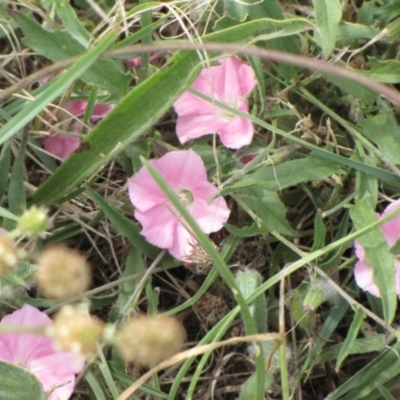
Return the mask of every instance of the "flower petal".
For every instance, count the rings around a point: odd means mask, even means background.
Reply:
[[[128,179],[128,189],[130,200],[135,207],[142,212],[145,212],[153,207],[157,205],[164,204],[167,200],[165,195],[151,176],[145,167],[142,167],[134,176]],[[149,160],[151,165],[156,168],[156,160]]]
[[[172,246],[168,249],[171,255],[178,259],[183,261],[187,261],[187,257],[191,254],[193,247],[196,242],[192,235],[181,225],[177,224],[174,234],[173,242]]]
[[[184,151],[173,151],[166,154],[155,162],[155,166],[156,168],[166,181],[173,189],[180,190],[185,189],[191,191],[195,187],[197,183],[207,181],[207,176],[204,164],[200,156],[192,150],[188,150]]]
[[[400,238],[400,214],[389,221],[383,224],[380,228],[382,231],[389,246],[392,247]],[[394,211],[400,207],[400,200],[397,200],[386,207],[385,211],[382,214],[382,218]]]
[[[8,348],[12,357],[7,357],[6,361],[10,361],[17,364],[24,364],[30,360],[50,354],[55,352],[51,339],[45,336],[41,335],[17,333],[0,333],[0,340],[4,346]],[[20,309],[6,316],[2,319],[2,323],[13,325],[36,327],[48,326],[52,323],[51,319],[45,314],[41,312],[37,309],[27,304]]]
[[[134,214],[136,219],[141,223],[142,227],[141,233],[146,239],[150,243],[161,248],[166,249],[170,248],[173,244],[174,233],[177,225],[177,218],[164,204],[153,207],[145,212],[142,212],[137,209]]]
[[[50,399],[59,400],[68,400],[74,390],[75,374],[79,373],[84,368],[84,363],[83,359],[71,352],[55,352],[45,357],[44,357],[33,360],[29,363],[28,368],[41,382],[45,392],[52,392]]]
[[[44,146],[45,150],[59,158],[64,160],[70,156],[80,145],[80,138],[76,136],[68,135],[57,135],[49,137],[44,140]]]
[[[233,149],[237,149],[250,144],[253,138],[254,132],[254,128],[252,122],[248,119],[237,116],[217,132],[220,134],[221,142],[227,147]]]
[[[250,143],[252,139],[254,130],[251,122],[239,117],[228,117],[225,111],[216,107],[211,103],[201,99],[189,92],[185,92],[175,103],[174,107],[178,115],[176,130],[180,142],[184,143],[188,141],[210,133],[219,133],[222,143],[231,148],[238,148]],[[192,88],[208,96],[224,103],[232,107],[237,107],[242,111],[247,111],[248,107],[245,98],[255,86],[256,82],[252,68],[244,62],[235,57],[228,57],[221,60],[219,65],[203,69],[193,84]],[[229,138],[232,134],[233,138]]]
[[[373,269],[366,264],[364,259],[365,251],[362,245],[356,240],[354,244],[355,246],[357,256],[359,259],[355,265],[354,272],[355,279],[357,284],[362,290],[367,291],[373,295],[377,297],[381,297],[378,289],[373,280]]]

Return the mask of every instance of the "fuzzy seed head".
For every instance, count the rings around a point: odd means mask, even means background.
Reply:
[[[141,366],[153,366],[172,356],[181,350],[186,338],[186,334],[182,325],[179,321],[171,317],[160,317],[143,315],[132,318],[121,330],[117,335],[116,340],[116,345],[118,349],[127,362],[134,362]]]
[[[21,232],[24,236],[31,237],[35,237],[39,236],[45,232],[48,227],[50,221],[47,212],[44,208],[34,206],[24,212],[19,218],[17,223],[17,227]]]
[[[61,245],[57,245],[46,249],[36,260],[37,270],[36,276],[38,285],[45,297],[57,299],[64,299],[73,297],[82,294],[89,288],[91,281],[91,274],[90,267],[85,257],[76,251]]]
[[[10,273],[16,270],[18,262],[17,250],[13,242],[5,236],[3,234],[0,238],[0,278],[1,278]]]
[[[97,350],[97,345],[103,340],[105,327],[104,322],[89,314],[87,307],[77,306],[64,306],[57,314],[54,319],[54,323],[51,332],[55,346],[59,349],[65,351],[72,351],[83,356],[83,357],[88,358],[95,354]]]

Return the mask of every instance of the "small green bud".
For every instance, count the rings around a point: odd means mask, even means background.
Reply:
[[[49,224],[49,218],[47,212],[44,208],[34,206],[24,212],[19,218],[17,223],[17,227],[22,234],[28,237],[32,237],[39,236],[48,228]]]
[[[313,311],[317,309],[323,302],[328,301],[337,301],[338,295],[333,286],[329,284],[329,282],[323,279],[318,278],[314,282],[310,283],[310,287],[303,301],[303,307],[305,311]]]

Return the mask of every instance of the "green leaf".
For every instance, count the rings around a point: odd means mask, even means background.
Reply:
[[[326,345],[329,339],[339,324],[346,312],[349,306],[349,305],[345,299],[341,298],[336,306],[330,312],[323,325],[319,331],[316,339],[313,346],[308,354],[306,359],[302,366],[302,369],[298,378],[299,380],[307,370],[312,363],[316,361],[316,356],[320,353],[322,348]]]
[[[368,39],[372,39],[376,37],[380,32],[377,28],[360,24],[353,23],[347,22],[342,22],[338,28],[336,39],[337,41],[344,40],[363,39],[361,38]]]
[[[396,286],[394,262],[394,256],[390,254],[388,245],[382,232],[379,228],[374,230],[359,237],[359,241],[364,248],[365,252],[365,263],[373,269],[373,280],[379,290],[381,296],[386,324],[390,324],[394,317],[397,306]],[[376,222],[376,218],[375,213],[368,203],[367,197],[365,197],[350,208],[350,215],[357,230]]]
[[[251,43],[256,43],[259,41],[266,41],[282,37],[289,36],[310,30],[316,29],[316,25],[309,20],[304,18],[290,18],[292,19],[282,20],[265,19],[265,27],[260,35],[255,36]]]
[[[235,227],[227,223],[224,226],[231,234],[237,237],[252,237],[258,235],[263,234],[263,232],[257,224],[255,223],[249,226],[245,226],[240,228]]]
[[[68,33],[78,42],[86,48],[87,48],[90,40],[91,40],[91,36],[79,19],[76,14],[75,11],[68,2],[67,0],[55,0],[56,11],[58,16],[63,23]]]
[[[374,57],[367,57],[371,67],[368,71],[363,71],[363,73],[380,82],[387,83],[400,83],[400,61],[396,60],[389,60],[381,61]]]
[[[342,364],[351,352],[360,329],[366,316],[364,312],[358,309],[357,309],[355,313],[354,319],[352,321],[350,326],[345,340],[341,348],[338,356],[336,362],[335,370],[338,372]]]
[[[1,217],[15,221],[19,220],[17,216],[6,209],[2,207],[0,207],[0,215]]]
[[[318,209],[315,216],[314,227],[314,239],[312,248],[312,252],[317,250],[325,246],[325,242],[326,230],[325,224],[324,224],[320,209]]]
[[[339,88],[345,93],[352,95],[355,98],[359,99],[366,105],[372,105],[375,101],[378,96],[374,92],[351,80],[325,73],[321,73],[325,78],[325,79],[333,84]]]
[[[12,12],[11,15],[20,26],[25,36],[24,41],[25,44],[44,56],[55,62],[60,61],[75,56],[83,54],[87,51],[86,47],[74,39],[68,32],[62,31],[49,32],[39,24],[33,20],[19,13]],[[117,63],[111,60],[97,60],[88,71],[82,74],[81,79],[90,85],[109,91],[112,101],[117,101],[126,94],[131,77],[123,71]]]
[[[400,164],[400,130],[392,111],[385,103],[380,103],[380,112],[375,115],[371,115],[358,123],[362,129],[362,133],[370,140],[375,143],[384,155],[392,162],[396,164]]]
[[[103,166],[120,152],[125,149],[127,144],[133,141],[145,132],[162,116],[193,81],[197,75],[200,67],[198,55],[192,52],[179,52],[172,57],[169,63],[164,69],[157,72],[136,87],[101,121],[96,126],[84,140],[84,147],[73,153],[39,189],[33,195],[34,202],[48,205],[54,203],[72,190],[85,179]],[[248,23],[203,37],[203,41],[230,41],[241,41],[261,29],[263,25],[263,20]]]
[[[87,383],[96,400],[106,400],[109,398],[106,396],[102,383],[101,385],[98,378],[91,370],[87,370],[84,376]]]
[[[237,197],[245,203],[256,214],[259,219],[265,223],[267,229],[276,231],[284,235],[291,236],[295,236],[295,232],[291,228],[286,220],[286,208],[280,199],[277,193],[254,186],[251,187],[237,190]]]
[[[246,298],[252,294],[262,283],[263,279],[260,273],[253,269],[246,269],[243,271],[238,271],[236,275],[236,281],[241,292],[244,298]],[[267,333],[267,304],[264,292],[254,300],[249,304],[249,310],[256,324],[259,333]]]
[[[316,21],[319,31],[317,36],[321,44],[323,55],[327,58],[332,51],[335,45],[338,27],[342,17],[342,9],[340,0],[313,0]]]
[[[398,342],[393,346],[380,355],[351,377],[342,385],[333,392],[327,396],[326,400],[348,400],[367,399],[369,394],[376,389],[376,384],[383,384],[392,378],[400,374],[400,364],[398,356],[400,349],[400,343]]]
[[[262,167],[253,173],[243,175],[234,183],[223,189],[222,194],[227,194],[236,188],[238,188],[255,185],[271,191],[277,191],[304,182],[315,181],[319,181],[341,171],[341,166],[337,163],[311,154],[311,156],[301,159],[290,161],[277,165]]]
[[[370,333],[369,335],[363,338],[356,339],[353,343],[351,347],[347,349],[348,355],[361,354],[366,354],[366,353],[382,351],[387,344],[387,336],[384,334]],[[344,343],[338,343],[328,348],[321,353],[317,357],[316,363],[321,364],[326,362],[333,361],[337,360],[339,354],[342,350]]]
[[[143,260],[141,250],[133,247],[129,252],[125,263],[125,267],[123,273],[121,274],[121,278],[125,278],[134,275],[139,275],[136,279],[129,280],[120,284],[119,289],[119,294],[117,303],[119,315],[125,307],[132,294],[135,290],[137,285],[141,279],[147,268]],[[136,308],[137,304],[131,304],[129,309],[126,309],[127,315]]]
[[[0,399],[15,400],[25,400],[29,399],[34,400],[45,400],[45,395],[41,384],[37,378],[26,370],[15,365],[0,361]]]
[[[143,237],[139,232],[139,228],[134,223],[130,221],[124,216],[108,204],[106,200],[96,193],[93,189],[86,187],[87,192],[98,205],[117,230],[119,234],[125,237],[130,241],[132,245],[139,249],[140,251],[148,256],[153,259],[158,255],[160,251],[156,248],[150,245]]]

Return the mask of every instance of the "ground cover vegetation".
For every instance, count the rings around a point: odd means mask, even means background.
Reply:
[[[329,400],[392,399],[399,398],[400,352],[397,307],[400,296],[400,193],[399,64],[400,8],[398,0],[197,0],[185,1],[38,0],[0,2],[0,378],[0,399],[14,400],[237,399],[325,399]]]

